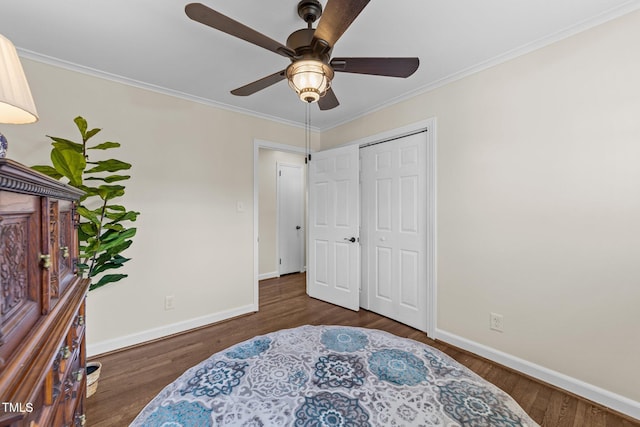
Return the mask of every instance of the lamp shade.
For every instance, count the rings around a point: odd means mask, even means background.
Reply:
[[[32,96],[20,61],[14,46],[6,37],[0,34],[0,123],[19,124],[32,123],[38,120],[38,116]]]
[[[317,60],[298,60],[290,65],[287,69],[286,72],[290,87],[296,91],[302,101],[309,102],[315,102],[326,93],[330,86],[333,75],[333,70],[322,62]]]

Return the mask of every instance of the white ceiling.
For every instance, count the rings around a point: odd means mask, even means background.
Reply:
[[[66,0],[62,1],[16,0],[0,4],[0,32],[14,42],[23,57],[40,60],[157,90],[290,123],[303,123],[305,107],[284,81],[248,97],[233,96],[228,91],[285,68],[290,60],[191,20],[184,13],[185,0]],[[421,63],[417,72],[407,79],[337,73],[332,84],[341,105],[333,110],[321,111],[312,105],[312,126],[318,129],[328,129],[386,105],[525,52],[640,8],[639,0],[372,0],[334,47],[333,56],[418,56]],[[307,25],[297,15],[296,6],[299,0],[201,0],[204,4],[284,44],[290,33]]]

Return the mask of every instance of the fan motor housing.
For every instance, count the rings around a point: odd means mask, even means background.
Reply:
[[[313,37],[315,30],[313,29],[301,29],[294,32],[288,37],[286,42],[286,46],[293,50],[298,54],[302,54],[304,52],[299,52],[299,50],[304,50],[304,48],[310,47]]]
[[[297,56],[302,57],[317,59],[328,64],[330,58],[331,50],[320,52],[322,53],[314,52],[312,44],[315,29],[308,28],[306,29],[301,29],[294,32],[287,38],[286,45],[289,48],[295,51]]]

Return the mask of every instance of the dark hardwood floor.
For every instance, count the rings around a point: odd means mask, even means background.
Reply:
[[[262,281],[260,285],[260,311],[186,333],[98,357],[103,366],[97,393],[86,401],[87,425],[91,427],[127,426],[150,400],[165,386],[173,381],[187,369],[213,354],[230,346],[258,335],[308,324],[332,324],[358,326],[383,330],[428,344],[446,353],[510,394],[528,412],[532,418],[543,426],[606,427],[640,427],[640,423],[610,411],[603,407],[544,384],[467,352],[427,338],[425,334],[412,328],[368,311],[353,312],[309,297],[305,294],[304,275],[298,274]]]

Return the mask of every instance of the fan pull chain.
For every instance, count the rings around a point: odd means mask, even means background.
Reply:
[[[305,163],[309,163],[311,160],[310,148],[311,144],[311,114],[310,110],[311,106],[311,102],[306,102],[305,119],[305,153],[306,151]]]

